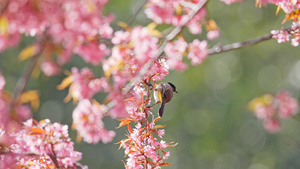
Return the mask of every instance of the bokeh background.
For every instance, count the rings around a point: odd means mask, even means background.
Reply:
[[[183,168],[194,169],[300,169],[300,122],[295,118],[284,121],[282,131],[277,134],[270,134],[264,131],[261,121],[257,120],[247,107],[248,102],[253,98],[268,93],[274,93],[283,89],[290,91],[294,97],[299,98],[300,80],[300,67],[299,48],[295,48],[288,43],[279,44],[273,39],[237,50],[210,56],[201,64],[197,66],[190,66],[185,72],[171,71],[165,80],[175,84],[179,93],[175,95],[173,101],[166,105],[164,117],[158,122],[166,126],[164,140],[177,142],[178,146],[168,149],[172,152],[170,157],[166,162],[173,164],[162,168],[171,169],[179,169]],[[276,7],[271,5],[261,8],[256,8],[254,0],[237,3],[228,6],[218,0],[210,0],[207,7],[210,18],[215,20],[220,28],[221,34],[219,39],[209,42],[210,46],[227,44],[253,38],[267,34],[274,29],[280,29],[290,24],[280,25],[285,16],[282,11],[276,16]],[[41,75],[36,79],[31,79],[26,89],[39,89],[41,94],[41,104],[39,110],[34,113],[34,118],[38,120],[47,118],[54,122],[71,125],[72,121],[71,115],[75,105],[71,102],[65,104],[63,100],[68,90],[58,91],[56,87],[66,75],[62,74],[54,77],[48,77]],[[109,169],[124,168],[122,160],[125,161],[123,149],[118,150],[118,145],[114,144],[124,138],[125,128],[115,129],[119,122],[105,117],[106,128],[116,131],[117,135],[112,143],[106,144],[100,143],[96,145],[81,142],[76,144],[75,149],[83,153],[82,164],[88,165],[92,169],[98,169],[102,168]],[[0,69],[7,80],[6,90],[13,91],[17,81],[28,61],[19,63],[17,56],[22,49],[35,40],[26,36],[18,47],[0,53]],[[134,0],[121,1],[111,0],[105,11],[116,14],[116,20],[112,26],[116,29],[122,29],[117,25],[117,21],[127,21],[144,1]],[[81,68],[87,66],[92,68],[97,76],[102,74],[101,65],[94,67],[89,64],[85,64],[80,57],[75,56],[69,64],[65,65],[64,69],[69,70],[74,66]],[[141,11],[133,24],[145,25],[150,22]],[[205,39],[205,28],[203,28],[204,34],[195,37],[183,32],[189,42],[194,38]],[[70,128],[70,134],[73,140],[76,141],[76,132]],[[101,102],[106,96],[99,93],[96,98]],[[157,112],[156,106],[152,112]]]

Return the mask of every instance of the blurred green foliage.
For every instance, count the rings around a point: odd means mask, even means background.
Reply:
[[[253,98],[269,92],[273,93],[283,89],[290,91],[294,97],[299,97],[300,81],[300,61],[298,53],[299,49],[291,46],[290,43],[278,44],[275,39],[237,50],[210,56],[199,66],[190,66],[185,72],[172,71],[165,81],[169,81],[175,84],[179,93],[175,95],[174,100],[166,105],[165,115],[158,123],[166,124],[164,140],[168,142],[173,141],[179,144],[175,147],[169,149],[172,156],[166,161],[173,164],[163,168],[176,169],[186,168],[195,169],[300,169],[300,122],[294,119],[284,120],[282,131],[277,134],[270,134],[265,132],[260,121],[255,118],[247,108],[248,102]],[[216,21],[221,31],[221,38],[210,42],[210,47],[249,39],[267,34],[273,29],[281,29],[281,22],[284,18],[283,12],[275,15],[276,7],[271,5],[263,8],[255,8],[255,0],[236,3],[229,6],[218,0],[208,2],[209,17]],[[41,74],[38,79],[31,79],[26,89],[39,89],[41,94],[41,105],[39,110],[33,114],[37,120],[48,118],[53,122],[57,121],[71,126],[74,106],[72,102],[64,103],[63,99],[67,94],[67,90],[61,91],[55,90],[57,86],[66,75],[62,74],[55,77],[47,77]],[[117,135],[113,143],[105,144],[90,145],[83,142],[77,143],[75,148],[83,153],[82,164],[88,165],[92,169],[103,168],[108,169],[123,168],[122,160],[126,160],[123,149],[117,150],[119,145],[113,144],[124,138],[125,128],[115,129],[118,125],[118,121],[108,118],[104,119],[107,128],[115,130]],[[12,91],[27,62],[19,62],[16,57],[20,51],[35,39],[25,37],[18,47],[0,53],[0,69],[3,73],[7,82],[5,89]],[[116,25],[118,20],[125,22],[143,2],[138,0],[126,1],[119,1],[111,0],[106,9],[105,13],[115,13],[117,20],[113,24],[114,29],[122,29]],[[63,67],[67,70],[74,66],[81,67],[87,66],[92,67],[88,64],[83,64],[81,58],[75,56],[71,62]],[[134,23],[144,25],[150,22],[141,12]],[[194,38],[204,39],[204,35],[194,36],[185,33],[189,42]],[[101,66],[93,67],[98,76],[102,74]],[[73,140],[76,140],[76,132],[70,128],[70,134]],[[99,94],[96,99],[103,100],[104,95]],[[157,105],[153,111],[157,112]]]

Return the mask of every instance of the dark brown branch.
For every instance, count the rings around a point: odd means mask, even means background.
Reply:
[[[267,35],[259,37],[252,39],[239,42],[237,42],[230,44],[222,46],[215,46],[212,48],[207,51],[209,51],[209,55],[217,54],[220,53],[241,48],[245,46],[257,44],[257,43],[271,39],[273,35],[272,34],[268,34],[270,35]]]
[[[239,42],[237,42],[223,46],[215,46],[207,51],[209,51],[209,53],[207,54],[211,55],[220,53],[241,48],[245,46],[253,45],[267,40],[272,39],[273,35],[272,34],[268,34],[268,35],[257,37],[253,39],[243,41]],[[286,28],[284,29],[282,28],[283,31],[287,31],[290,35],[293,35],[293,32],[298,30],[300,26],[299,24],[298,26],[293,28],[293,27]]]
[[[4,1],[0,1],[0,15],[2,15],[5,10],[6,9],[7,9],[8,4],[8,0],[2,0]]]
[[[18,80],[15,88],[13,92],[12,97],[10,103],[10,110],[12,110],[18,100],[20,96],[24,90],[28,82],[34,68],[37,62],[38,58],[40,54],[40,52],[37,53],[39,54],[34,55],[30,60],[27,66],[24,70],[23,73]]]
[[[27,152],[17,153],[6,150],[1,150],[3,151],[0,151],[1,156],[3,153],[4,155],[7,154],[12,154],[18,156],[39,156],[39,155],[29,152]]]

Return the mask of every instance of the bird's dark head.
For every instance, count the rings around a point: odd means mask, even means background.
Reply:
[[[175,85],[169,82],[167,83],[172,87],[173,91],[173,92],[178,93],[176,90],[176,89]]]

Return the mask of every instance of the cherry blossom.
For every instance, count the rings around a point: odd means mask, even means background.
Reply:
[[[171,24],[175,26],[181,25],[182,24],[182,20],[186,19],[188,16],[187,16],[193,9],[192,10],[193,5],[197,4],[200,0],[187,1],[175,0],[165,0],[161,1],[153,0],[148,0],[147,7],[145,11],[146,16],[151,19],[155,22],[159,24],[165,23],[166,24]],[[206,14],[206,10],[207,9],[203,8],[188,22],[187,26],[189,30],[192,34],[200,34],[202,31],[201,25],[200,21],[203,19]]]
[[[222,1],[226,4],[229,5],[236,2],[242,2],[244,0],[220,0]]]
[[[49,76],[53,76],[58,74],[62,71],[61,70],[60,66],[53,61],[46,61],[41,64],[41,69],[45,75]]]
[[[188,44],[183,38],[179,38],[179,39],[168,43],[165,48],[164,51],[165,53],[168,58],[167,63],[170,67],[170,68],[179,70],[183,70],[187,68],[187,66],[184,62],[183,64],[183,57],[187,49],[188,45]]]
[[[188,45],[188,48],[189,52],[187,56],[187,58],[191,60],[191,64],[194,65],[196,65],[202,63],[204,59],[208,56],[207,43],[206,41],[199,41],[198,39],[194,39],[193,42]]]
[[[289,31],[279,30],[272,30],[271,33],[273,34],[273,38],[276,38],[278,43],[282,43],[284,42],[289,41],[289,36],[290,36],[288,32]]]
[[[95,93],[96,93],[100,91],[105,91],[108,89],[108,85],[105,79],[103,78],[96,78],[93,73],[89,68],[84,68],[79,71],[78,68],[74,67],[73,69],[72,67],[72,73],[66,78],[64,80],[57,88],[61,90],[69,86],[70,86],[69,90],[69,94],[67,97],[67,99],[73,98],[75,101],[85,99],[91,99]]]
[[[0,165],[5,168],[9,167],[10,168],[14,166],[21,168],[34,168],[38,167],[53,168],[59,167],[66,168],[77,168],[77,163],[82,157],[81,153],[74,150],[74,143],[70,139],[68,133],[68,126],[55,123],[51,124],[49,120],[43,120],[38,123],[32,119],[30,119],[22,124],[19,128],[12,128],[9,130],[4,131],[4,135],[1,136],[3,142],[3,136],[9,137],[9,141],[6,142],[7,147],[1,147],[5,149],[4,156],[2,153],[0,160]]]
[[[115,132],[113,131],[109,131],[104,128],[104,124],[102,120],[104,116],[102,106],[97,104],[97,103],[92,104],[89,100],[81,100],[76,107],[73,112],[73,126],[77,131],[79,135],[79,136],[83,137],[84,141],[88,143],[93,143],[95,144],[102,140],[103,143],[107,143],[112,141],[113,137],[115,137]]]
[[[29,36],[41,37],[41,39],[46,36],[48,37],[46,41],[54,46],[49,51],[54,52],[58,55],[57,60],[58,64],[48,62],[48,58],[41,68],[46,75],[54,75],[59,73],[57,65],[64,64],[70,60],[72,53],[79,54],[87,63],[98,64],[106,56],[110,54],[110,50],[102,43],[100,43],[99,38],[111,39],[114,30],[110,26],[110,24],[114,18],[112,14],[104,15],[101,13],[108,0],[89,0],[88,2],[79,0],[49,1],[41,1],[37,3],[35,0],[17,1],[19,0],[11,0],[4,3],[5,7],[1,12],[0,19],[0,51],[2,51],[9,47],[17,45],[19,42],[22,34]],[[49,53],[46,57],[50,57]]]
[[[250,109],[253,111],[257,118],[263,120],[264,128],[269,132],[274,133],[279,132],[281,128],[281,124],[280,121],[284,119],[288,118],[298,113],[298,109],[299,109],[297,100],[296,99],[292,97],[290,93],[286,91],[281,91],[276,95],[267,94],[261,97],[256,98],[251,101],[249,105]]]
[[[4,87],[6,82],[5,79],[1,73],[0,71],[0,91],[2,91]]]

